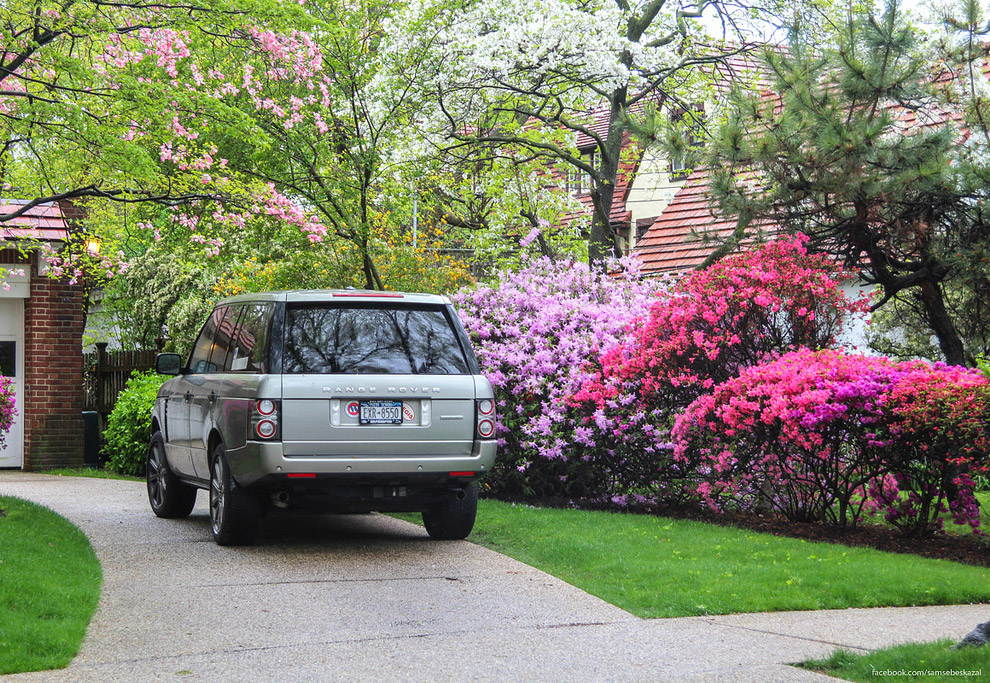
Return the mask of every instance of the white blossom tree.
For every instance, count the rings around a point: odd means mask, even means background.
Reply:
[[[529,157],[542,157],[585,174],[590,179],[593,210],[589,234],[589,258],[596,263],[618,252],[615,236],[609,221],[616,182],[634,116],[664,106],[679,106],[701,98],[702,80],[696,67],[718,61],[733,50],[698,45],[705,42],[704,30],[696,20],[708,9],[725,12],[725,0],[641,0],[633,3],[626,0],[462,0],[452,3],[429,0],[416,0],[392,23],[389,33],[403,36],[403,44],[429,44],[435,64],[424,85],[434,96],[435,107],[421,113],[423,125],[453,141],[452,147],[483,144],[523,149]],[[578,133],[593,140],[594,155],[580,155],[574,146]],[[596,115],[608,125],[593,126]]]

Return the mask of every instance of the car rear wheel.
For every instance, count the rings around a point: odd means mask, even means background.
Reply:
[[[426,510],[422,513],[424,525],[430,537],[439,540],[457,540],[466,538],[473,528],[476,518],[478,499],[478,483],[473,483],[463,490],[463,497],[452,496],[447,502]]]
[[[167,461],[164,440],[160,431],[153,435],[149,446],[146,467],[146,478],[149,501],[154,514],[161,518],[183,518],[190,514],[195,504],[197,489],[180,481],[171,470]]]
[[[227,461],[223,444],[218,444],[214,450],[211,467],[210,494],[210,518],[212,535],[217,545],[247,545],[252,543],[257,533],[260,519],[260,504],[252,494],[239,486],[233,478]]]

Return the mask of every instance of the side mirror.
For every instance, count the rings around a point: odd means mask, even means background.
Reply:
[[[181,374],[182,364],[182,358],[179,354],[169,353],[161,353],[156,356],[154,368],[158,374],[177,376]]]

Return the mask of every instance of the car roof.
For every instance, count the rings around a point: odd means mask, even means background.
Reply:
[[[282,301],[292,303],[302,302],[307,303],[345,303],[349,302],[384,303],[440,304],[450,304],[450,299],[445,296],[421,293],[347,289],[320,289],[316,290],[286,290],[249,293],[228,297],[219,302],[223,304],[267,301]]]

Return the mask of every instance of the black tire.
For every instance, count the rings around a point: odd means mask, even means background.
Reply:
[[[472,531],[476,517],[478,501],[478,483],[473,483],[464,489],[464,496],[461,500],[453,496],[446,502],[422,512],[424,525],[430,537],[439,540],[458,540],[466,538]]]
[[[258,531],[260,516],[260,504],[254,496],[237,484],[232,475],[226,458],[224,444],[218,444],[214,450],[211,462],[210,497],[209,501],[211,530],[215,542],[220,546],[247,545],[253,543]]]
[[[147,455],[146,470],[147,491],[151,507],[155,515],[161,518],[183,518],[189,516],[195,505],[197,489],[179,480],[169,467],[166,456],[164,440],[159,430],[152,436]]]

